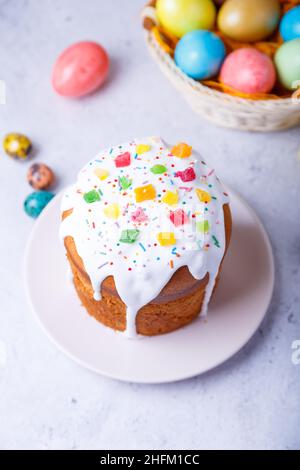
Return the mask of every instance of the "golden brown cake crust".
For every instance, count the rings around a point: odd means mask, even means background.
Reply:
[[[171,332],[189,323],[197,317],[201,309],[207,283],[209,279],[208,273],[202,280],[196,280],[190,273],[187,267],[183,266],[175,272],[170,280],[155,299],[139,310],[136,319],[136,328],[138,333],[149,336]],[[64,239],[67,256],[73,273],[74,285],[81,301],[89,314],[105,325],[123,332],[126,328],[126,306],[118,295],[113,277],[109,276],[103,282],[101,288],[102,299],[98,301],[94,300],[92,286],[82,260],[78,254],[73,238],[69,236]],[[225,256],[230,240],[232,223],[229,205],[223,205],[224,215],[226,243]],[[62,214],[63,219],[72,213],[71,209]],[[216,284],[220,274],[221,266],[220,266]]]

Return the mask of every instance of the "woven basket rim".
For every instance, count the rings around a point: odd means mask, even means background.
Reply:
[[[230,103],[234,105],[247,106],[253,110],[253,108],[267,108],[270,110],[277,108],[283,109],[284,108],[288,108],[300,105],[300,99],[298,99],[299,104],[294,102],[296,101],[292,98],[264,99],[256,100],[249,98],[244,98],[227,94],[218,90],[215,90],[205,85],[200,82],[189,77],[180,70],[173,59],[159,44],[151,31],[144,29],[148,45],[155,54],[157,59],[161,62],[166,62],[172,72],[194,91],[198,91],[204,95],[211,96],[217,100]],[[152,7],[146,6],[142,13],[144,18]]]

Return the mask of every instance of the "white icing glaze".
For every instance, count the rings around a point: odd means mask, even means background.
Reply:
[[[186,265],[194,278],[201,279],[209,272],[209,278],[201,313],[205,316],[225,247],[225,238],[223,205],[228,203],[228,197],[213,170],[208,167],[194,150],[189,158],[180,158],[172,155],[169,148],[158,137],[149,137],[103,150],[80,171],[76,184],[67,189],[62,200],[61,212],[72,209],[72,214],[65,218],[60,227],[60,237],[72,236],[75,242],[78,254],[82,259],[93,288],[95,300],[101,300],[101,283],[107,277],[113,275],[119,296],[127,306],[127,323],[126,333],[130,338],[136,335],[135,319],[139,309],[156,298],[178,268]],[[156,191],[155,199],[136,202],[134,189],[151,183]],[[176,227],[170,220],[170,211],[182,209],[188,217],[188,222]],[[158,232],[172,232],[176,239],[176,244],[162,247],[157,238]],[[139,229],[137,241],[131,243],[120,242],[121,232],[128,229]],[[131,158],[131,165],[120,168],[116,168],[115,157],[129,151]],[[167,191],[177,192],[179,198],[177,206],[170,206],[161,200]],[[176,172],[183,171],[191,166],[195,171],[196,177],[193,181],[183,182]],[[120,215],[115,219],[107,217],[104,212],[110,204],[118,204]],[[101,192],[100,200],[88,204],[83,195],[94,189]],[[196,189],[206,191],[212,197],[209,203],[200,202]],[[133,181],[129,189],[122,190],[118,178],[123,176]],[[162,174],[154,174],[149,170],[155,165],[163,165],[168,169]],[[140,144],[152,147],[143,154],[137,155],[135,147]],[[98,169],[107,170],[110,174],[101,181],[94,171]],[[133,217],[141,208],[147,220],[137,222]],[[196,223],[205,224],[210,228],[204,233],[196,230]]]

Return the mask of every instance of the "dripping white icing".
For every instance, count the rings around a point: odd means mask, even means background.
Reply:
[[[138,310],[156,297],[178,268],[186,265],[194,278],[201,279],[209,272],[209,278],[201,313],[205,316],[225,247],[225,238],[223,205],[228,203],[228,198],[214,171],[209,168],[195,151],[187,158],[179,158],[172,155],[170,150],[160,138],[148,137],[103,150],[80,171],[76,184],[67,189],[62,200],[61,212],[72,209],[72,213],[61,222],[60,237],[72,236],[92,284],[95,300],[101,300],[101,285],[103,280],[110,275],[114,276],[117,291],[127,307],[127,324],[126,333],[130,338],[136,334],[135,321]],[[150,184],[155,188],[156,198],[136,203],[134,189]],[[170,221],[170,211],[182,209],[189,220],[184,225],[176,226]],[[158,232],[172,232],[176,239],[176,244],[162,247],[157,238]],[[120,241],[121,232],[128,229],[140,230],[137,239],[132,244]],[[131,159],[129,166],[116,168],[115,157],[129,151]],[[178,204],[171,206],[161,201],[167,191],[178,192]],[[176,173],[192,167],[197,177],[192,181],[184,182]],[[94,188],[100,199],[88,204],[83,196]],[[115,213],[115,218],[108,217],[105,211],[112,204],[118,204],[119,214]],[[211,197],[210,202],[200,202],[196,189],[206,191]],[[122,190],[119,180],[120,176],[132,180],[131,187]],[[161,174],[154,174],[149,170],[155,165],[163,165],[167,170]],[[136,146],[140,144],[149,145],[151,149],[137,156]],[[108,171],[108,176],[104,179],[99,179],[99,169]],[[136,220],[137,210],[145,216],[143,221]],[[199,232],[199,224],[205,224],[205,233]]]

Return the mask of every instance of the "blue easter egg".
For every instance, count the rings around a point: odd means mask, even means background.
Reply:
[[[284,41],[289,41],[295,39],[300,38],[300,5],[298,6],[293,8],[286,13],[283,17],[280,24],[280,33]]]
[[[190,77],[198,80],[207,79],[217,75],[219,71],[226,54],[225,46],[220,38],[215,34],[209,31],[203,30],[196,30],[186,34],[181,38],[176,47],[174,58],[177,65],[184,73]]]
[[[24,209],[27,215],[34,218],[38,217],[42,211],[54,196],[54,194],[50,192],[46,191],[38,191],[32,193],[28,195],[24,202]]]

